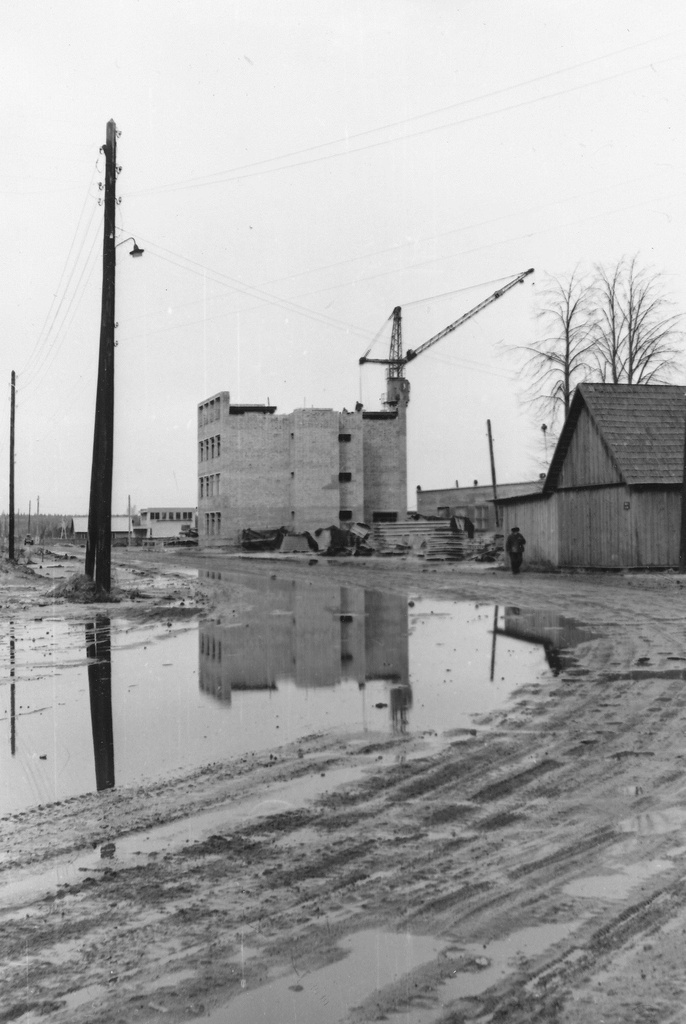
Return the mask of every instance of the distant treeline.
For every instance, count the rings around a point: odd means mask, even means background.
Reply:
[[[35,542],[40,543],[48,540],[73,539],[73,521],[71,516],[67,516],[47,514],[31,515],[30,520],[28,514],[15,514],[15,538],[22,542],[27,535],[31,536]],[[6,539],[9,534],[9,513],[1,513],[0,518],[0,537]]]

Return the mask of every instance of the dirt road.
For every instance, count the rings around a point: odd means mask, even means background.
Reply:
[[[438,749],[421,736],[315,736],[267,755],[236,758],[159,785],[84,796],[0,819],[0,875],[12,897],[0,908],[0,1021],[93,1022],[276,1021],[535,1022],[682,1022],[686,1003],[686,748],[686,587],[678,575],[520,575],[474,566],[374,560],[223,560],[220,579],[191,582],[182,569],[211,564],[190,554],[163,562],[163,578],[151,556],[125,556],[120,575],[155,590],[158,612],[172,604],[219,614],[235,596],[232,573],[329,580],[412,595],[436,595],[557,611],[590,625],[596,637],[575,649],[575,660],[548,684],[522,687],[505,708],[474,723],[475,729]],[[4,574],[0,579],[0,615],[31,615],[46,598],[44,582]],[[380,968],[379,944],[403,938],[403,971]],[[343,985],[348,997],[339,1004],[340,973],[347,963],[357,965]],[[142,614],[135,600],[128,602],[126,613]]]

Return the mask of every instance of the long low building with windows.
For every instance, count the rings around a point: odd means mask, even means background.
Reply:
[[[284,527],[297,533],[347,522],[395,522],[404,518],[407,511],[406,409],[409,398],[409,382],[403,378],[389,379],[384,410],[368,411],[358,404],[353,411],[305,408],[277,416],[275,405],[231,405],[229,391],[219,392],[198,405],[198,532],[201,545],[237,545],[244,529],[266,530]]]
[[[141,509],[139,517],[140,524],[136,531],[137,536],[150,540],[162,540],[188,533],[196,529],[196,509],[191,507],[164,506]]]

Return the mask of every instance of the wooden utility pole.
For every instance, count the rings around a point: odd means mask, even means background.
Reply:
[[[496,528],[500,525],[499,516],[499,510],[497,504],[497,488],[494,455],[490,418],[487,421],[487,427],[489,446],[492,481],[494,501]]]
[[[15,556],[14,547],[15,517],[14,506],[15,497],[14,490],[15,448],[15,403],[16,381],[15,371],[11,372],[11,400],[10,433],[9,494],[9,560],[13,561]]]
[[[103,148],[106,163],[105,176],[102,298],[99,355],[88,528],[85,568],[86,576],[95,580],[97,587],[108,594],[111,588],[111,515],[114,409],[114,323],[115,301],[115,237],[116,185],[116,123],[111,119],[107,125],[106,143]]]

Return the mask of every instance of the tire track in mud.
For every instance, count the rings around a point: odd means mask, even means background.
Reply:
[[[659,889],[646,898],[622,910],[607,922],[594,929],[583,943],[570,939],[566,950],[541,967],[522,973],[506,993],[502,984],[481,999],[481,1009],[496,1024],[556,1024],[565,1006],[563,996],[573,986],[592,982],[612,956],[629,945],[652,936],[678,913],[686,909],[686,882],[680,880],[672,885]],[[672,1012],[668,1011],[668,1017],[660,1016],[660,1020],[672,1019]]]

